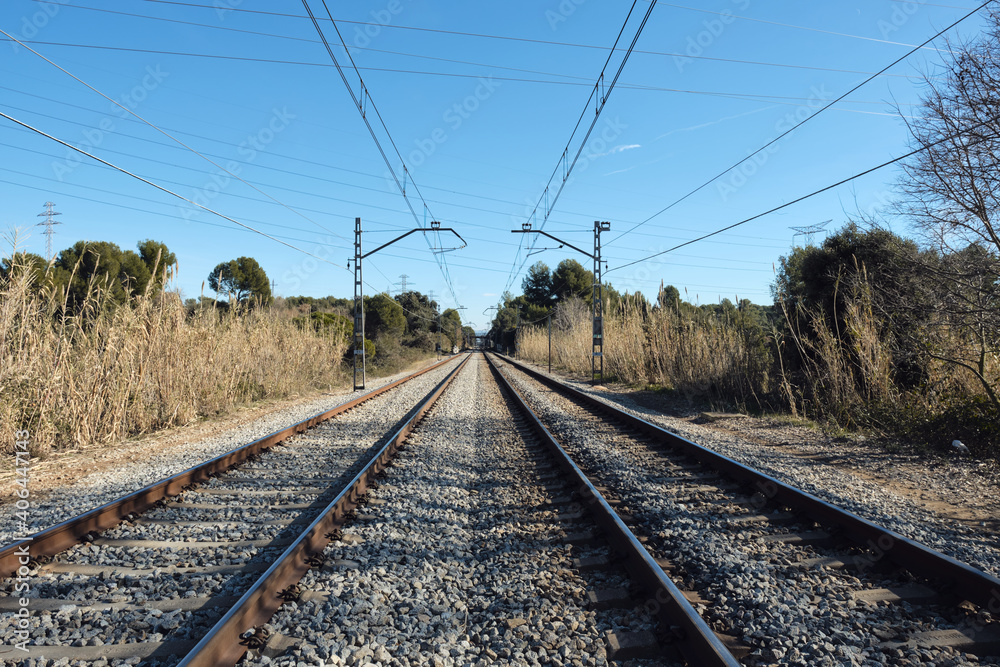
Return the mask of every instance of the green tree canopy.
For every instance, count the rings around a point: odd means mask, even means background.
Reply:
[[[0,258],[0,279],[6,279],[25,271],[30,272],[32,281],[36,285],[42,284],[46,274],[47,264],[46,260],[37,254],[25,252],[19,252],[10,257]]]
[[[394,297],[395,301],[404,309],[408,330],[413,333],[422,331],[431,332],[438,313],[437,308],[437,303],[431,300],[426,296],[416,291],[407,291]]]
[[[149,288],[155,291],[161,290],[177,260],[162,243],[147,240],[139,244],[140,254],[130,250],[123,251],[114,243],[99,241],[80,241],[59,253],[53,268],[53,282],[58,287],[68,288],[67,301],[73,309],[81,304],[92,284],[108,290],[113,301],[120,304],[130,298],[143,293]]]
[[[240,303],[253,302],[263,304],[269,304],[273,301],[268,277],[264,270],[253,257],[240,257],[236,259],[221,263],[215,267],[208,277],[209,284],[212,290],[218,293],[230,294],[234,300]]]
[[[553,290],[553,282],[547,265],[540,261],[532,265],[522,282],[523,293],[528,302],[536,306],[547,309],[553,305],[555,297]]]
[[[448,338],[452,345],[458,344],[460,341],[462,325],[461,317],[457,310],[450,308],[444,311],[441,315],[441,330]]]
[[[365,299],[365,328],[366,336],[373,338],[377,335],[388,335],[399,339],[405,332],[407,323],[402,307],[387,294],[381,293]]]
[[[587,270],[577,261],[573,259],[567,259],[560,262],[553,274],[551,279],[553,292],[560,302],[574,295],[590,303],[592,294],[594,278],[593,273]]]

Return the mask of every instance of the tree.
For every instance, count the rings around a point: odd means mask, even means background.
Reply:
[[[236,259],[221,263],[215,267],[208,277],[209,284],[212,290],[218,293],[230,294],[234,300],[240,303],[253,303],[266,305],[272,302],[272,298],[269,280],[264,270],[254,258],[248,257],[240,257]]]
[[[463,347],[471,348],[475,346],[476,340],[476,335],[475,330],[471,327],[467,326],[463,326],[462,331]]]
[[[32,284],[37,285],[42,284],[46,274],[47,266],[46,260],[37,254],[25,252],[18,252],[11,257],[0,258],[0,278],[5,280],[25,272],[30,272]]]
[[[176,260],[163,243],[148,240],[139,244],[140,254],[130,250],[122,251],[115,243],[105,242],[79,241],[71,247],[61,251],[54,263],[52,280],[55,286],[67,288],[67,302],[72,309],[80,307],[89,291],[95,287],[107,290],[114,303],[122,304],[132,297],[145,293],[147,289],[157,292],[162,289]]]
[[[441,331],[449,340],[453,346],[460,343],[462,324],[461,317],[457,310],[449,308],[445,310],[441,315]]]
[[[681,300],[679,291],[675,286],[671,285],[664,286],[662,280],[657,299],[657,305],[661,308],[679,312]]]
[[[163,285],[169,280],[177,266],[177,260],[175,254],[169,251],[166,244],[149,239],[145,239],[137,245],[140,257],[149,270],[153,284],[156,289],[162,289]]]
[[[925,379],[924,363],[912,344],[932,312],[932,304],[923,294],[922,277],[913,267],[920,252],[915,243],[882,229],[863,230],[853,223],[849,223],[818,246],[795,247],[789,255],[780,258],[778,274],[772,288],[776,306],[784,306],[790,320],[787,324],[798,335],[809,337],[816,333],[814,318],[818,316],[829,331],[835,332],[844,349],[855,349],[854,330],[847,318],[861,289],[870,294],[873,312],[878,314],[879,337],[885,349],[890,351],[896,380],[904,387],[915,387]]]
[[[407,291],[394,297],[395,301],[404,309],[408,331],[414,333],[431,331],[437,316],[437,303],[431,300],[426,296],[416,291]]]
[[[386,335],[397,339],[402,337],[406,330],[407,321],[401,306],[387,294],[381,293],[365,299],[365,328],[366,336],[373,339],[378,335]]]
[[[963,344],[942,351],[937,335],[925,349],[937,359],[972,372],[996,408],[1000,412],[1000,373],[988,369],[987,359],[1000,357],[1000,305],[997,301],[1000,270],[1000,153],[1000,10],[989,11],[987,30],[979,40],[949,46],[944,75],[926,78],[927,91],[919,117],[908,122],[914,149],[923,149],[904,162],[904,173],[899,182],[901,196],[896,210],[910,219],[931,247],[939,252],[941,262],[923,261],[919,269],[931,277],[937,297],[937,321],[962,332]]]
[[[576,296],[588,302],[591,300],[594,278],[593,273],[587,270],[577,261],[573,259],[567,259],[560,262],[552,276],[552,290],[558,301],[562,301],[572,296]]]
[[[552,277],[547,266],[544,262],[540,261],[532,265],[522,282],[522,288],[524,296],[531,304],[547,309],[553,305],[554,298]]]

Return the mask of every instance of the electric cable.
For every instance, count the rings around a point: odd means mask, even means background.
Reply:
[[[627,26],[638,1],[634,0],[599,75],[575,125],[568,141],[543,191],[531,212],[527,217],[527,224],[531,223],[544,200],[545,210],[539,229],[543,229],[569,178],[615,87],[658,0],[652,0],[635,33],[609,85],[602,91],[605,72]],[[595,114],[571,163],[567,162],[568,152],[578,129],[590,107],[591,100],[595,101]],[[520,253],[520,245],[504,290],[508,289],[527,261],[527,254],[517,267],[517,257]],[[563,176],[550,204],[548,200],[549,189],[561,166],[564,171]],[[532,239],[527,252],[534,248],[535,239]]]
[[[165,193],[184,201],[235,224],[299,252],[336,267],[347,269],[345,267],[321,258],[316,255],[259,230],[208,207],[204,206],[173,191],[92,154],[83,149],[73,145],[0,111],[0,116],[16,124],[62,145],[67,148],[99,162],[117,171],[149,185]]]
[[[75,75],[15,37],[0,28],[0,34],[19,44],[32,53],[73,79],[110,102],[123,111],[185,148],[230,176],[238,180],[279,205],[333,235],[338,236],[341,235],[318,223],[244,180],[238,175],[217,163],[154,124]]]
[[[987,0],[979,6],[909,51],[850,89],[802,120],[780,134],[735,163],[731,165],[636,225],[616,236],[607,243],[609,245],[649,222],[700,191],[719,178],[742,164],[815,118],[874,79],[878,73],[884,72],[906,59],[923,47],[975,14],[994,0]]]
[[[941,144],[954,139],[981,126],[1000,120],[1000,114],[969,127],[962,131],[945,137],[846,178],[758,214],[682,243],[670,248],[607,270],[605,274],[640,263],[709,238],[786,208],[850,182]]]

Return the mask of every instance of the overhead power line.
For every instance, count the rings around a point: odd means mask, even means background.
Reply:
[[[224,167],[133,111],[129,108],[78,77],[61,66],[2,29],[0,29],[0,34],[17,43],[35,55],[111,103],[147,126],[153,129],[228,175],[236,179],[294,214],[299,216],[327,232],[336,236],[344,238],[336,232],[327,228],[251,184],[232,171]]]
[[[153,187],[167,194],[208,212],[296,251],[330,265],[345,269],[346,267],[339,265],[277,238],[253,227],[196,202],[150,180],[142,177],[54,136],[43,131],[0,111],[0,116],[20,126],[60,144],[65,147],[103,164],[119,172]]]
[[[994,0],[987,0],[976,8],[898,58],[819,109],[813,114],[805,118],[738,161],[731,165],[636,225],[613,238],[608,244],[609,245],[666,212],[703,189],[730,171],[734,169],[823,113],[871,81],[880,74],[890,69],[942,35],[978,12]]]
[[[673,247],[621,265],[610,269],[607,273],[625,268],[674,251],[720,234],[791,206],[899,162],[917,154],[941,144],[952,140],[964,134],[983,126],[1000,120],[1000,114],[953,134],[921,147],[846,178],[763,212],[677,245]],[[971,143],[981,143],[983,139]]]
[[[540,207],[544,208],[538,230],[542,230],[567,183],[615,87],[658,0],[652,0],[635,33],[610,83],[605,86],[605,74],[638,1],[634,0],[598,77],[557,163],[534,207],[525,220],[527,224],[532,223],[539,211]],[[594,101],[594,117],[582,138],[573,159],[569,161],[569,151],[590,107],[591,101]],[[527,252],[519,267],[517,263],[517,256],[520,252],[520,245],[503,291],[507,291],[527,261]],[[561,169],[562,177],[550,199],[550,189]],[[536,241],[533,237],[528,248],[529,254]]]
[[[297,66],[331,67],[325,63],[242,56],[161,50],[155,49],[32,40],[24,40],[24,44],[142,53],[183,57],[202,58]],[[548,72],[533,70],[521,70],[548,76],[571,80],[547,79],[535,79],[520,77],[509,77],[471,73],[447,72],[381,67],[357,67],[359,71],[370,71],[440,77],[478,79],[488,76],[495,81],[536,84],[593,87],[589,78],[555,72]],[[761,93],[748,93],[675,88],[631,83],[619,83],[618,88],[651,92],[659,92],[758,101],[789,106],[800,106],[803,101],[810,101],[815,98],[796,96],[786,96]],[[884,102],[869,100],[851,100],[849,103],[884,106]],[[876,115],[887,114],[854,109],[837,109],[843,112]],[[487,67],[496,67],[488,64],[465,63]],[[885,76],[883,72],[872,76]]]
[[[149,20],[201,27],[213,30],[233,32],[280,39],[319,44],[320,41],[297,36],[242,29],[229,26],[170,18],[90,6],[63,4],[62,7],[114,14]],[[779,63],[741,59],[715,57],[674,52],[652,51],[636,49],[637,54],[751,65],[816,71],[867,75],[872,73],[867,71],[813,66],[791,63]],[[547,74],[543,72],[494,64],[439,57],[424,54],[403,52],[355,45],[349,48],[356,50],[382,53],[422,59],[494,68],[520,72]],[[607,47],[588,44],[539,40],[531,40],[507,36],[488,36],[513,41],[526,41],[571,48],[602,49]],[[912,78],[908,74],[882,74],[889,77]],[[39,3],[47,0],[34,0]],[[585,77],[570,77],[583,79]],[[913,0],[899,0],[909,2]],[[950,7],[958,9],[968,8]],[[348,22],[365,24],[360,22]]]
[[[392,24],[386,25],[370,22],[360,21],[338,20],[342,23],[364,26],[372,25],[381,28],[425,32],[458,36],[483,38],[553,45],[565,45],[565,43],[536,39],[513,37],[463,31],[455,31],[414,26]],[[893,45],[912,47],[912,44],[882,40],[865,36],[846,33],[833,32],[811,27],[792,24],[772,22],[760,19],[731,15],[735,18],[764,23],[772,23],[781,27],[814,32],[819,32],[854,39],[886,43]],[[236,7],[227,7],[226,11],[301,19],[308,18],[301,15],[261,10],[253,10]],[[210,9],[218,12],[218,5],[203,4],[174,0],[143,0],[147,2]],[[674,5],[679,8],[695,11],[708,11]],[[587,48],[602,48],[594,45]]]
[[[326,0],[320,0],[359,80],[359,95],[356,94],[327,39],[307,0],[302,0],[303,5],[327,52],[349,92],[397,187],[404,199],[418,227],[426,224],[426,220],[421,221],[406,192],[407,179],[412,183],[412,187],[421,201],[425,215],[430,215],[429,206],[415,183],[410,176],[404,160],[364,82],[363,78],[327,5]],[[400,179],[369,120],[367,109],[374,111],[391,146],[403,167],[403,183]],[[444,257],[430,248],[456,304],[459,305],[459,300]],[[430,247],[430,240],[423,234],[425,239]],[[439,239],[438,247],[442,246]]]

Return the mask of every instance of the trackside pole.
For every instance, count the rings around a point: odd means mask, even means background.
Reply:
[[[353,390],[365,389],[366,373],[366,366],[364,332],[363,284],[361,238],[362,233],[361,226],[361,218],[357,217],[355,226],[354,283],[354,321],[353,344]],[[359,382],[359,370],[360,372],[360,385]]]

